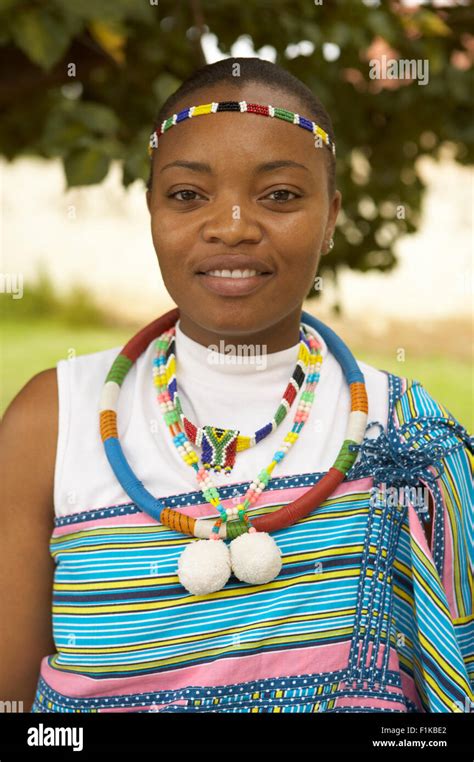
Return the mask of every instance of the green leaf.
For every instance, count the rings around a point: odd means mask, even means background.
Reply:
[[[0,12],[4,12],[9,10],[15,6],[20,4],[21,0],[0,0]]]
[[[165,72],[157,77],[152,84],[152,91],[158,102],[161,104],[181,85],[181,81],[175,77]]]
[[[76,123],[68,123],[62,120],[54,119],[47,123],[41,139],[41,146],[45,155],[50,156],[65,155],[71,150],[71,146],[77,146],[80,141],[87,137],[87,133],[84,127]]]
[[[11,31],[13,38],[18,46],[30,60],[47,70],[51,69],[62,57],[66,51],[72,38],[74,30],[72,25],[60,20],[44,9],[31,9],[20,13],[11,21]]]
[[[116,132],[119,127],[119,120],[116,114],[108,107],[101,104],[89,102],[78,102],[71,118],[83,125],[89,130],[102,135],[110,135]]]
[[[76,186],[89,185],[101,182],[106,177],[109,167],[109,159],[99,149],[92,147],[77,150],[67,156],[64,160],[64,166],[68,187]]]
[[[100,3],[95,0],[53,0],[54,4],[63,12],[68,14],[75,15],[84,20],[99,19],[103,21],[119,21],[126,18],[133,18],[141,21],[145,23],[151,23],[155,19],[160,17],[156,15],[160,12],[159,6],[155,7],[151,7],[148,0],[144,2],[141,0],[100,0]]]

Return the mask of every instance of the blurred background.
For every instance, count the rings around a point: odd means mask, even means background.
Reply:
[[[149,167],[147,144],[158,108],[189,74],[199,66],[231,56],[256,56],[277,63],[299,77],[320,97],[333,119],[337,148],[337,184],[343,196],[333,252],[321,260],[322,289],[310,294],[304,308],[332,326],[348,343],[357,358],[385,370],[420,380],[472,433],[474,429],[472,219],[474,123],[472,110],[473,10],[471,2],[408,2],[285,0],[173,0],[74,0],[51,0],[48,4],[24,0],[0,0],[0,107],[0,155],[2,211],[0,413],[31,376],[64,358],[122,345],[140,327],[174,305],[164,287],[152,243],[144,190]]]

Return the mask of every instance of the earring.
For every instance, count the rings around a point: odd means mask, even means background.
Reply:
[[[332,237],[329,242],[328,247],[329,251],[331,251],[332,250],[334,246],[334,241]]]

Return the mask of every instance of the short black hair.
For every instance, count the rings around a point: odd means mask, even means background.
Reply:
[[[159,130],[163,121],[175,113],[175,107],[183,98],[209,86],[223,82],[228,82],[229,86],[238,89],[241,83],[260,83],[273,86],[283,92],[299,98],[303,107],[302,114],[312,119],[329,134],[330,140],[335,142],[333,126],[329,115],[319,98],[299,79],[278,65],[256,57],[230,57],[201,67],[182,83],[178,89],[167,98],[160,108],[155,119],[153,130]],[[335,157],[332,152],[324,146],[324,150],[328,179],[328,189],[330,200],[334,195],[336,185],[335,176]],[[146,188],[151,192],[153,172],[153,154]],[[232,66],[239,63],[240,77],[232,76]],[[274,105],[285,107],[284,102]]]

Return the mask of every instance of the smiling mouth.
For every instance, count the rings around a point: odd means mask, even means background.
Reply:
[[[207,272],[200,272],[196,273],[203,286],[215,293],[225,296],[239,296],[249,294],[263,286],[275,274],[271,272],[259,272],[251,269],[241,270],[211,270]]]
[[[222,270],[214,269],[216,270],[210,270],[206,272],[199,272],[196,274],[204,275],[208,275],[213,277],[230,278],[248,278],[253,277],[257,275],[268,275],[272,273],[268,272],[262,272],[255,270],[249,269],[241,270],[237,269],[229,270],[224,269]]]

